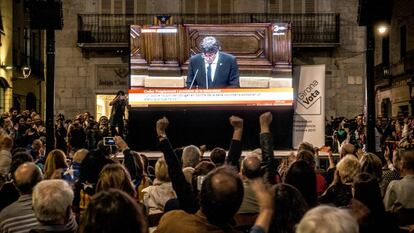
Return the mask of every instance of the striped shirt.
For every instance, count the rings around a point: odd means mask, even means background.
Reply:
[[[24,195],[21,195],[17,201],[11,204],[5,208],[0,212],[0,233],[28,233],[32,229],[36,228],[41,227],[40,224],[36,218],[34,211],[32,207],[32,194],[28,194]],[[74,232],[75,232],[78,227],[73,214],[66,225],[67,229],[69,229]]]
[[[32,208],[32,195],[30,194],[20,196],[18,200],[5,208],[0,212],[0,232],[5,233],[27,233],[33,228],[39,225]]]

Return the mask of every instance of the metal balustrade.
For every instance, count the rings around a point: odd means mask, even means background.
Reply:
[[[293,46],[299,47],[309,45],[335,45],[339,44],[339,14],[333,13],[316,13],[294,14],[273,14],[243,13],[241,14],[167,14],[171,17],[167,23],[172,24],[219,24],[242,23],[256,23],[291,22],[293,36],[292,40]],[[157,14],[78,14],[78,43],[128,43],[129,37],[129,25],[133,24],[140,25],[158,25]]]

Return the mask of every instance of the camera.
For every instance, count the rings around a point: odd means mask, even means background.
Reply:
[[[107,146],[111,146],[115,145],[115,141],[113,137],[104,137],[103,140],[103,145]]]

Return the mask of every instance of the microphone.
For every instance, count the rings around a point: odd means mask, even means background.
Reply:
[[[205,77],[206,89],[209,89],[208,80],[209,82],[207,75]]]
[[[197,76],[199,69],[197,69],[192,81],[190,86],[189,89],[191,89]]]

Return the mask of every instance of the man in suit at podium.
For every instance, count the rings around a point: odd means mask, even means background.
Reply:
[[[196,88],[210,89],[213,88],[239,88],[239,72],[237,62],[235,57],[229,54],[220,51],[220,46],[216,38],[209,36],[203,39],[200,45],[201,53],[191,57],[188,69],[188,74],[186,84],[189,89]]]

